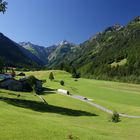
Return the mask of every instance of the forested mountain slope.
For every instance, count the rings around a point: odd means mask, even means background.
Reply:
[[[124,27],[117,24],[106,29],[104,31],[97,34],[77,47],[74,52],[70,52],[63,56],[63,58],[58,62],[62,65],[72,66],[76,68],[81,72],[82,76],[86,77],[102,79],[120,79],[128,81],[139,81],[140,83],[140,17],[136,17],[135,19],[130,22],[125,26]]]
[[[38,58],[33,55],[28,51],[13,41],[9,39],[9,38],[5,36],[1,33],[0,34],[0,57],[4,62],[6,65],[11,66],[19,66],[17,67],[22,66],[22,67],[25,66],[36,66],[41,65],[41,63],[38,59]]]

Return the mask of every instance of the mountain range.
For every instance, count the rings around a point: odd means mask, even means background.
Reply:
[[[35,67],[33,66],[42,65],[39,59],[29,51],[24,48],[17,43],[13,41],[1,33],[0,34],[0,58],[4,61],[6,65],[11,66],[19,66],[17,67],[30,66],[28,65]]]
[[[68,70],[66,71],[71,71],[71,67],[75,67],[81,74],[82,76],[90,78],[105,79],[122,79],[128,81],[136,81],[140,82],[140,17],[138,16],[129,22],[127,25],[123,26],[116,24],[107,28],[103,31],[96,34],[89,39],[82,43],[78,45],[65,40],[57,44],[53,45],[49,47],[46,47],[35,45],[29,42],[22,42],[18,44],[8,38],[1,33],[0,36],[0,57],[9,65],[17,65],[15,66],[24,65],[24,66],[31,65],[35,66],[37,65],[41,66],[45,65],[49,68],[62,69]]]

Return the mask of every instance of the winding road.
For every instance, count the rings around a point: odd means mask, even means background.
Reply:
[[[59,94],[67,96],[75,99],[80,100],[89,104],[101,110],[110,114],[113,114],[113,111],[106,108],[102,106],[92,102],[87,98],[83,97],[84,96],[74,95],[69,95],[61,93],[57,93]],[[120,113],[118,114],[122,117],[133,118],[140,118],[140,116],[136,116],[125,114]]]

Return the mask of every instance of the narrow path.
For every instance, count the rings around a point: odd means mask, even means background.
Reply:
[[[75,99],[80,100],[89,104],[101,110],[110,114],[113,114],[113,111],[106,108],[102,106],[92,102],[90,100],[86,99],[85,98],[85,97],[77,95],[67,95],[62,93],[58,93],[62,95],[68,96]],[[119,113],[120,116],[130,118],[140,118],[140,116],[136,116],[125,114]]]
[[[34,95],[41,99],[42,102],[47,103],[45,99],[39,95],[36,94]]]

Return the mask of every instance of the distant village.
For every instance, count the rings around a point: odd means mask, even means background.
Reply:
[[[20,72],[16,74],[15,69],[16,68],[8,68],[8,71],[4,72],[1,72],[0,75],[0,87],[1,89],[5,89],[9,90],[16,91],[31,92],[33,90],[33,86],[35,86],[36,89],[39,93],[42,89],[42,85],[43,83],[42,81],[38,79],[33,76],[26,76],[26,74],[22,72]]]

